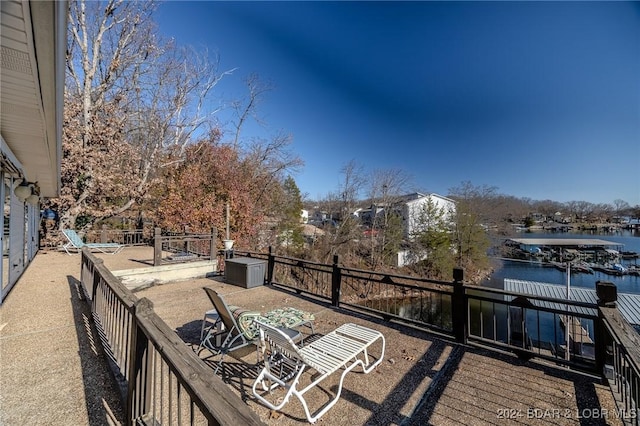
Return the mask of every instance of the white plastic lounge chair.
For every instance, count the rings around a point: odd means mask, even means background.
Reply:
[[[280,410],[289,400],[292,395],[298,398],[302,404],[308,421],[313,423],[328,411],[339,399],[346,374],[360,364],[364,373],[370,373],[384,358],[385,338],[380,332],[354,324],[344,324],[337,329],[315,341],[300,348],[285,334],[275,327],[256,321],[260,330],[261,344],[266,346],[266,354],[263,368],[252,386],[254,396],[261,402],[272,410]],[[332,399],[312,415],[303,395],[339,369],[343,369],[336,395]],[[280,403],[275,404],[265,398],[265,394],[280,386],[287,390]],[[381,354],[374,363],[370,364],[368,349],[377,340],[381,341],[382,347]],[[318,374],[311,378],[312,382],[302,389],[298,389],[303,372],[308,369],[316,370]],[[263,389],[260,393],[257,389],[259,383]]]
[[[64,234],[68,241],[63,247],[67,254],[73,254],[68,250],[75,250],[78,254],[84,246],[92,250],[96,250],[104,253],[115,254],[124,248],[124,245],[116,243],[84,243],[78,234],[74,230],[66,229],[61,231]]]
[[[197,350],[198,355],[204,347],[209,350],[213,356],[221,355],[215,369],[215,374],[220,369],[224,356],[233,351],[251,345],[257,345],[259,332],[254,322],[255,319],[259,319],[276,327],[293,341],[302,342],[302,333],[294,328],[303,325],[312,327],[313,315],[293,308],[282,308],[263,314],[259,312],[251,311],[234,306],[230,307],[216,291],[207,287],[203,288],[213,304],[218,316],[217,320],[222,322],[222,328],[215,322],[209,324]],[[260,356],[258,352],[258,361]]]

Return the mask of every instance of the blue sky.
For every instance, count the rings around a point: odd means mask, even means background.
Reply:
[[[316,200],[339,188],[340,169],[353,158],[367,170],[402,170],[413,178],[411,189],[442,194],[468,180],[475,185],[495,186],[500,193],[537,200],[612,202],[618,198],[640,206],[640,3],[618,2],[170,2],[161,5],[156,16],[161,33],[184,45],[207,48],[220,56],[221,69],[238,68],[217,87],[221,97],[232,98],[241,94],[243,78],[253,72],[276,85],[260,110],[270,128],[251,127],[250,133],[265,138],[281,128],[294,136],[293,150],[306,162],[304,168],[294,177],[301,191]]]

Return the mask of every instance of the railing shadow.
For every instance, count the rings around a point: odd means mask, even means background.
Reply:
[[[433,369],[448,345],[443,340],[434,340],[429,346],[420,359],[416,359],[412,367],[393,388],[388,393],[389,396],[380,404],[375,404],[370,401],[365,405],[362,396],[354,394],[346,389],[343,392],[344,398],[348,399],[355,403],[359,404],[372,413],[370,417],[365,424],[369,425],[380,424],[397,424],[401,425],[410,424],[429,424],[427,423],[413,423],[413,413],[406,415],[401,413],[401,409],[406,405],[406,399],[397,397],[400,395],[410,395],[415,391],[416,385],[416,378],[421,381],[426,377],[431,378],[431,383],[428,389],[437,388],[433,386],[434,382],[438,382],[437,378],[443,370],[439,370]],[[425,394],[417,406],[417,410],[426,401],[431,401],[431,397]],[[455,359],[454,352],[449,355],[447,363],[450,363],[452,359]]]
[[[448,357],[448,362],[455,371],[456,348],[455,344],[427,331],[373,317],[369,314],[348,308],[334,308],[327,301],[305,293],[300,294],[275,286],[269,286],[270,289],[305,301],[320,305],[345,317],[344,321],[349,322],[349,318],[379,325],[410,336],[422,336],[427,349],[421,356],[411,359],[412,366],[409,370],[392,389],[385,389],[387,396],[383,402],[379,403],[365,396],[361,390],[362,383],[366,383],[368,377],[356,369],[347,376],[340,398],[362,408],[371,413],[365,424],[411,424],[411,412],[401,412],[407,403],[407,397],[415,394],[418,385],[429,378],[433,381],[442,373],[438,365],[444,353],[450,348],[455,348]],[[243,348],[244,353],[233,353],[225,356],[220,369],[219,376],[239,393],[243,400],[254,400],[251,388],[262,366],[262,362],[255,364],[255,347]],[[186,337],[187,341],[198,340],[202,321],[196,320],[179,327],[178,334]],[[316,386],[315,402],[324,395],[330,400],[337,390],[337,384],[330,380]],[[299,416],[298,408],[269,413],[270,415],[295,421],[306,422],[304,415]],[[203,361],[212,368],[217,368],[219,357],[209,358],[203,353]],[[323,335],[317,332],[305,337],[304,341],[307,345]],[[401,359],[389,360],[386,353],[385,362],[405,362]],[[292,397],[291,404],[299,405],[296,399]],[[381,374],[376,370],[369,374]]]
[[[517,413],[522,415],[521,421],[537,421],[536,416],[542,415],[553,416],[555,420],[592,425],[607,424],[607,418],[594,418],[594,413],[603,413],[598,393],[603,390],[596,387],[603,384],[600,378],[536,360],[526,361],[513,355],[479,347],[458,344],[435,333],[410,327],[400,323],[372,317],[368,314],[347,308],[336,308],[319,302],[342,316],[365,320],[407,335],[421,335],[427,348],[420,356],[411,359],[412,365],[406,373],[387,390],[382,402],[373,400],[359,391],[359,380],[366,381],[367,376],[355,377],[348,376],[340,398],[371,413],[364,424],[371,425],[387,424],[412,425],[437,424],[448,421],[463,424],[473,424],[477,422],[500,423],[502,416]],[[221,369],[222,379],[239,392],[243,400],[252,400],[251,387],[261,367],[252,359],[241,356],[226,356]],[[296,421],[306,421],[295,409],[270,414]],[[189,332],[192,339],[198,340],[201,321],[194,321],[182,327]],[[293,295],[291,291],[271,286],[275,290],[310,302],[319,303],[318,298],[304,294]],[[318,390],[329,395],[338,388],[332,384]],[[412,407],[407,408],[408,397],[418,400]],[[310,342],[322,335],[318,333],[304,339]],[[245,353],[253,352],[250,356],[255,358],[255,347]],[[217,359],[206,362],[213,366]],[[431,380],[425,389],[424,380]],[[356,368],[352,374],[358,376]],[[389,362],[385,354],[385,362]]]
[[[611,416],[601,416],[604,412],[596,390],[596,384],[602,384],[600,378],[552,365],[522,360],[513,355],[468,346],[456,346],[449,356],[443,367],[434,377],[422,400],[410,418],[399,423],[403,426],[434,424],[450,421],[459,424],[474,424],[480,422],[498,423],[507,421],[532,422],[569,422],[584,425],[608,425]],[[470,362],[476,367],[470,369]]]
[[[99,334],[94,325],[90,308],[85,300],[80,281],[71,276],[66,276],[70,287],[71,303],[79,350],[78,356],[80,361],[84,388],[85,400],[89,426],[102,426],[106,424],[124,424],[124,410],[119,389],[112,373],[108,367],[106,356],[101,345]]]

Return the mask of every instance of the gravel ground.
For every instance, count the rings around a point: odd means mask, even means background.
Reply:
[[[461,346],[421,330],[376,320],[345,310],[337,310],[313,299],[267,286],[247,290],[212,279],[195,279],[151,287],[136,293],[153,301],[156,312],[191,347],[198,345],[202,314],[212,307],[201,287],[209,286],[223,294],[228,303],[262,311],[282,306],[292,306],[315,313],[315,335],[305,337],[311,340],[349,321],[381,331],[387,340],[384,359],[374,372],[366,375],[355,371],[347,375],[340,400],[318,423],[326,425],[385,425],[522,424],[622,424],[616,417],[612,393],[599,380],[550,365],[521,361],[512,356]],[[80,274],[80,257],[41,250],[0,309],[0,425],[98,425],[121,424],[123,412],[118,391],[104,357],[86,305],[77,287]],[[251,386],[259,370],[255,351],[249,348],[225,359],[220,377],[269,425],[307,425],[301,405],[295,398],[280,412],[272,412],[252,399]],[[115,256],[99,255],[111,270],[145,267],[152,256],[149,248],[128,248]],[[322,406],[336,389],[336,377],[332,377],[308,394],[312,409]],[[204,359],[209,365],[216,360]]]
[[[65,253],[40,251],[24,273],[0,308],[0,425],[98,425],[121,424],[123,419],[123,411],[118,390],[105,360],[97,333],[92,324],[90,311],[79,290],[80,256],[70,256]]]

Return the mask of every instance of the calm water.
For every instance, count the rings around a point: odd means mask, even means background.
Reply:
[[[496,288],[502,288],[504,278],[509,278],[541,282],[553,284],[566,285],[566,272],[550,267],[546,267],[539,264],[496,260],[495,271],[489,279],[485,281],[483,285]],[[517,234],[516,238],[596,238],[623,244],[626,251],[640,252],[640,235],[637,231],[633,234],[629,231],[623,231],[616,233],[527,233]],[[599,280],[612,282],[617,285],[619,293],[640,293],[640,277],[628,275],[618,277],[599,272],[592,274],[577,273],[571,275],[571,286],[595,289],[595,283]],[[624,260],[623,264],[635,263],[640,264],[640,258],[631,260]]]
[[[555,284],[566,285],[566,273],[555,268],[532,263],[496,260],[495,271],[482,285],[502,289],[504,278],[520,279]],[[508,338],[507,327],[509,312],[505,305],[484,303],[482,307],[478,301],[472,301],[470,306],[471,332],[475,334],[505,342]],[[546,349],[564,344],[566,339],[557,315],[527,309],[526,320],[527,333],[535,345]],[[450,315],[451,303],[449,298],[444,298],[437,303],[426,307],[420,302],[397,301],[395,314],[439,325],[450,330]],[[596,238],[623,244],[623,250],[640,252],[640,233],[633,234],[627,231],[616,233],[601,234],[591,233],[519,233],[516,238]],[[592,274],[571,274],[571,286],[595,289],[595,283],[599,280],[612,282],[616,284],[620,293],[640,293],[640,277],[627,275],[619,277],[598,272]],[[582,326],[593,339],[593,321],[581,320]],[[624,260],[623,264],[634,263],[640,264],[640,259]],[[495,328],[493,318],[494,314],[496,319]]]

